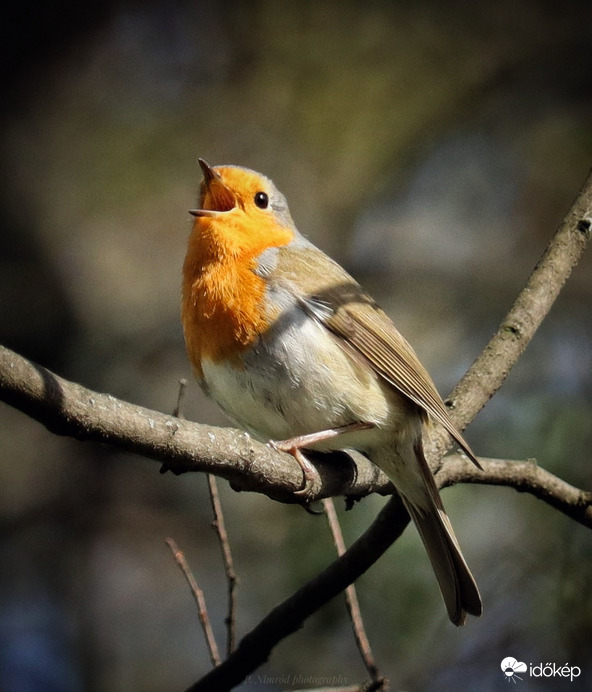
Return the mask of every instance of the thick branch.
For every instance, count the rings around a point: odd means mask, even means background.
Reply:
[[[0,345],[0,398],[41,422],[51,431],[80,440],[104,443],[162,462],[177,472],[195,471],[210,472],[231,482],[235,489],[259,492],[282,502],[301,502],[294,493],[302,484],[301,470],[291,455],[278,452],[237,430],[196,424],[132,404],[88,389],[64,379]],[[591,526],[590,509],[586,505],[587,494],[577,489],[530,462],[502,462],[481,458],[483,473],[459,457],[446,457],[446,462],[437,474],[437,483],[441,487],[463,482],[513,486],[532,493],[552,506],[587,526]],[[311,502],[336,495],[363,496],[374,492],[385,494],[392,493],[392,486],[386,476],[363,456],[352,452],[347,454],[316,455],[315,464],[319,474],[307,499]]]
[[[98,393],[66,380],[0,345],[0,399],[39,421],[55,434],[66,435],[79,440],[111,444],[119,449],[160,461],[175,472],[210,472],[229,481],[235,489],[263,493],[273,499],[285,502],[303,502],[294,492],[302,485],[302,470],[291,455],[277,451],[237,430],[197,424],[126,402],[109,395]],[[364,457],[356,455],[355,461],[348,455],[338,453],[314,457],[319,474],[307,499],[311,501],[334,495],[347,494],[357,496],[375,492],[390,492],[392,488],[384,475]]]
[[[66,380],[0,345],[0,398],[44,424],[50,431],[80,440],[104,443],[162,462],[178,473],[191,471],[208,472],[228,480],[235,489],[262,493],[273,499],[290,503],[302,501],[294,493],[302,484],[301,470],[291,455],[279,452],[237,430],[197,424],[123,401],[85,388]],[[534,494],[569,516],[589,526],[588,513],[581,514],[581,504],[586,495],[536,465],[526,462],[505,462],[503,470],[497,461],[481,458],[483,473],[459,457],[446,457],[446,462],[437,474],[436,480],[440,488],[463,481],[499,485],[511,485]],[[315,464],[319,474],[307,499],[311,502],[336,495],[363,496],[373,493],[390,494],[393,487],[384,474],[363,456],[352,452],[348,454],[316,455]]]

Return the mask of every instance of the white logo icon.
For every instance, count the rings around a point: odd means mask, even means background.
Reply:
[[[526,663],[517,661],[514,657],[505,657],[501,663],[501,669],[506,677],[506,681],[516,684],[518,680],[524,679],[517,674],[527,672],[527,667]]]

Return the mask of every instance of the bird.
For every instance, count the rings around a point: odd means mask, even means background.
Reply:
[[[346,270],[301,234],[292,219],[285,197],[268,177],[240,165],[212,165],[199,158],[202,174],[197,208],[189,210],[194,219],[183,264],[181,314],[186,351],[198,384],[234,423],[253,436],[291,453],[303,467],[303,491],[314,469],[300,450],[358,450],[379,467],[392,482],[418,531],[432,565],[450,621],[458,626],[465,624],[468,615],[481,616],[482,602],[477,584],[463,556],[423,451],[423,432],[432,420],[442,425],[472,462],[481,468],[477,458],[453,422],[427,370],[388,316]]]

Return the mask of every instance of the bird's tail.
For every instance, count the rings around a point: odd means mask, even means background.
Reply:
[[[482,603],[478,588],[462,554],[448,517],[442,508],[434,507],[433,511],[423,512],[406,502],[407,509],[417,528],[426,549],[437,579],[451,621],[458,626],[465,625],[467,613],[479,617],[482,613]]]
[[[383,468],[397,488],[410,515],[417,528],[426,549],[437,579],[450,620],[457,626],[465,624],[467,613],[479,617],[482,613],[482,602],[477,585],[466,563],[455,535],[450,521],[444,509],[434,478],[424,457],[421,439],[414,446],[415,458],[419,468],[423,489],[415,488],[413,493],[406,493],[405,488],[401,487],[399,474],[388,473],[391,469]],[[415,482],[420,481],[416,475]]]

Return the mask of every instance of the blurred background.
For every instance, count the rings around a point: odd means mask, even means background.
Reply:
[[[197,159],[245,165],[269,175],[287,196],[301,232],[347,267],[376,296],[417,350],[445,396],[492,335],[573,200],[592,164],[592,8],[587,0],[468,2],[350,0],[256,1],[122,0],[44,3],[7,1],[1,11],[0,342],[81,384],[168,413],[174,409],[180,378],[190,377],[179,320],[180,271],[200,177]],[[158,463],[52,435],[22,414],[0,403],[0,688],[1,692],[182,690],[210,668],[192,597],[163,540],[175,538],[206,594],[216,634],[223,649],[226,589],[203,476],[160,476]],[[590,689],[592,677],[592,533],[527,495],[507,489],[464,486],[443,491],[445,503],[485,601],[485,615],[458,630],[449,624],[424,550],[413,529],[359,582],[359,595],[378,665],[395,690],[498,690],[504,684],[499,662],[509,655],[526,662],[579,665],[584,673],[568,689]],[[592,403],[592,259],[587,254],[504,387],[466,433],[478,455],[520,459],[531,457],[575,486],[591,489]],[[239,578],[239,636],[250,630],[267,612],[334,558],[324,519],[258,496],[234,493],[222,482],[221,493]],[[273,691],[336,681],[348,685],[365,679],[341,599],[335,600],[282,645],[242,689]],[[370,497],[346,514],[338,501],[348,543],[367,527],[385,500]],[[185,416],[205,423],[226,423],[191,381],[185,402]],[[542,689],[540,681],[524,678],[521,690]],[[545,689],[559,689],[562,680],[547,680]]]

